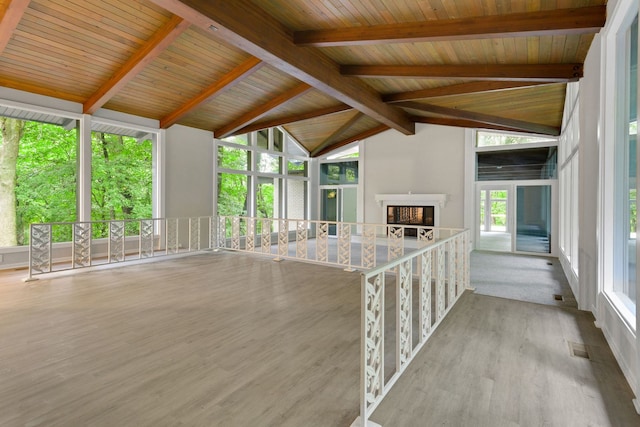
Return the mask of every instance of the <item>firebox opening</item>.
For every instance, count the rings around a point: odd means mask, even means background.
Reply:
[[[395,206],[389,205],[387,208],[387,224],[409,225],[422,226],[434,226],[434,206]],[[405,228],[405,235],[410,236],[416,236],[418,231],[414,228]]]

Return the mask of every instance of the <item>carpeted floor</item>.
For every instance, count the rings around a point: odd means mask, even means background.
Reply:
[[[471,284],[477,294],[499,297],[521,301],[568,307],[577,307],[576,301],[559,261],[558,258],[478,251],[473,251],[471,255]],[[558,296],[562,297],[559,301]]]

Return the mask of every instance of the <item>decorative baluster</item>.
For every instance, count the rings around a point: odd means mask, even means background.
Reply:
[[[338,223],[338,264],[345,266],[349,269],[351,262],[351,224]]]
[[[420,265],[420,318],[421,342],[424,342],[429,336],[431,332],[432,321],[431,314],[432,272],[432,251],[431,250],[421,254],[419,259]]]
[[[73,263],[72,267],[75,268],[86,267],[91,265],[91,223],[87,222],[73,223]]]
[[[222,216],[220,216],[218,220],[218,228],[217,232],[218,240],[218,248],[226,248],[227,246],[227,238],[226,234],[227,232],[226,221],[227,223],[226,217]]]
[[[397,339],[396,346],[396,372],[401,373],[412,358],[412,261],[408,260],[401,263],[398,267],[396,290],[396,311],[397,315],[396,324],[396,335]]]
[[[425,227],[422,227],[418,228],[418,247],[421,248],[433,242],[434,240],[434,233],[433,229],[430,229]]]
[[[200,220],[197,216],[193,218],[189,218],[189,252],[200,250]]]
[[[52,234],[51,225],[49,224],[31,224],[30,243],[30,275],[34,273],[46,273],[52,270],[51,256]]]
[[[443,244],[438,246],[437,252],[437,256],[436,287],[436,295],[437,317],[438,322],[443,318],[445,314],[446,304],[445,300],[446,296],[445,287],[445,248]]]
[[[381,398],[384,390],[384,273],[380,273],[369,278],[363,277],[362,284],[363,329],[364,335],[362,340],[364,360],[364,384],[365,406],[368,407]]]
[[[109,262],[121,262],[125,260],[125,221],[111,221],[109,224]]]
[[[140,220],[140,258],[148,258],[154,255],[153,245],[154,241],[154,224],[153,220]]]
[[[303,259],[307,259],[307,252],[308,230],[308,225],[307,221],[297,221],[296,244],[296,254],[297,258]]]
[[[317,222],[316,225],[316,260],[320,262],[328,262],[328,234],[329,224],[326,222]]]
[[[456,297],[456,251],[457,253],[456,244],[457,240],[454,238],[449,240],[448,245],[447,257],[448,259],[447,265],[448,269],[448,295],[447,302],[448,300],[447,309],[448,309],[452,306],[455,301]]]
[[[263,253],[271,253],[271,233],[272,221],[269,219],[262,219],[261,222],[262,226],[261,235],[261,244]]]
[[[177,218],[173,219],[166,219],[166,224],[167,234],[166,239],[167,241],[166,246],[166,250],[167,254],[174,254],[178,252],[178,219]]]
[[[289,224],[288,226],[289,221],[285,219],[279,219],[278,242],[278,260],[282,258],[286,258],[288,255],[288,250],[289,238],[288,239]]]
[[[246,229],[245,250],[252,252],[255,250],[255,218],[246,218]]]
[[[403,227],[388,226],[388,261],[394,260],[400,257],[404,254],[403,247],[403,239],[404,231]]]
[[[364,224],[362,230],[362,252],[361,256],[362,267],[367,268],[372,268],[376,266],[376,225]]]
[[[231,222],[232,222],[231,227],[232,225],[231,245],[231,249],[236,251],[240,249],[240,218],[238,217],[232,217]]]
[[[213,216],[209,217],[209,249],[214,249],[214,250],[218,248],[217,230],[217,226],[218,218],[216,217]]]

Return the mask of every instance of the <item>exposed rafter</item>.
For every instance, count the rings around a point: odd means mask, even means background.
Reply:
[[[502,81],[477,81],[458,84],[392,94],[383,96],[383,101],[392,103],[395,102],[408,101],[420,99],[458,95],[477,93],[483,93],[507,90],[545,84],[547,83],[526,81],[522,82]]]
[[[473,120],[461,119],[445,117],[430,117],[414,116],[413,119],[416,123],[421,123],[438,125],[455,127],[472,128],[478,128],[503,131],[518,132],[522,132],[522,129],[508,126],[504,126],[489,124]]]
[[[294,40],[297,45],[310,46],[333,46],[360,45],[401,42],[428,42],[450,40],[462,40],[522,36],[562,35],[596,33],[604,26],[606,17],[606,5],[580,8],[548,10],[534,12],[444,20],[435,20],[413,23],[407,23],[345,28],[337,28],[298,32],[294,33]]]
[[[407,101],[396,104],[400,106],[418,111],[423,111],[456,118],[470,120],[490,125],[505,126],[524,132],[536,133],[540,134],[558,136],[560,133],[560,129],[552,126],[501,117],[465,110],[421,103],[413,101]]]
[[[92,114],[110,100],[115,94],[138,74],[177,38],[181,34],[189,27],[190,23],[178,16],[174,16],[153,35],[133,56],[84,103],[83,110],[85,114]]]
[[[274,109],[297,98],[313,88],[305,83],[301,83],[293,88],[275,97],[269,101],[246,113],[229,123],[214,131],[214,136],[217,138],[224,138],[230,135],[235,131],[256,121],[267,114]]]
[[[230,136],[248,133],[255,131],[288,124],[306,120],[318,117],[325,116],[345,111],[351,109],[351,107],[345,104],[341,104],[334,106],[320,109],[288,116],[277,118],[270,120],[254,123],[233,132]]]
[[[390,129],[389,126],[384,125],[380,125],[373,128],[350,137],[335,143],[331,145],[316,153],[313,157],[321,156],[351,143],[357,141],[376,135]]]
[[[322,52],[316,49],[299,48],[294,44],[292,35],[280,22],[248,0],[151,0],[156,4],[216,35],[228,43],[270,64],[276,68],[351,106],[374,119],[406,134],[414,134],[416,125],[410,120],[405,112],[382,102],[378,93],[364,83],[341,75],[338,64]]]
[[[198,95],[184,104],[179,108],[160,120],[160,128],[167,128],[174,124],[184,116],[206,102],[232,88],[244,78],[261,68],[264,63],[257,58],[251,57],[205,89]]]
[[[0,6],[0,55],[3,52],[19,23],[24,13],[29,6],[30,0],[9,0],[2,6]]]
[[[358,112],[337,129],[328,136],[324,141],[320,143],[318,147],[313,150],[310,154],[313,158],[316,154],[332,144],[332,142],[334,139],[339,137],[348,129],[362,117],[362,113]]]
[[[583,64],[473,64],[469,65],[341,65],[341,74],[349,76],[383,78],[413,78],[482,80],[511,81],[562,82],[576,81],[583,76]]]

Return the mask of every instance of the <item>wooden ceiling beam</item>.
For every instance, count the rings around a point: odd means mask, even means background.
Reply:
[[[392,103],[397,102],[437,97],[441,97],[477,93],[484,93],[500,91],[520,88],[548,84],[548,83],[525,81],[521,82],[507,81],[476,81],[464,83],[424,89],[400,93],[390,94],[383,96],[383,101]]]
[[[299,48],[294,44],[292,33],[277,20],[248,0],[151,0],[156,4],[187,20],[213,34],[228,43],[266,62],[279,70],[360,111],[377,121],[388,125],[404,134],[414,134],[415,125],[404,111],[381,101],[378,93],[365,83],[342,75],[338,64],[318,49]]]
[[[333,132],[310,153],[310,156],[313,157],[324,149],[330,145],[333,140],[341,135],[362,117],[362,112],[358,112],[337,129]]]
[[[340,72],[346,76],[383,78],[440,79],[454,80],[455,79],[501,81],[527,81],[549,83],[565,83],[579,80],[583,74],[583,64],[473,64],[471,65],[341,65]]]
[[[392,24],[346,28],[339,28],[294,32],[294,42],[300,46],[346,46],[404,42],[406,43],[480,39],[506,37],[585,34],[596,33],[604,26],[606,17],[606,5],[588,7],[559,9],[503,15],[499,15],[443,20],[433,20],[411,23]]]
[[[462,119],[446,117],[431,117],[413,116],[413,122],[446,126],[468,128],[476,128],[514,132],[521,132],[523,131],[519,128],[489,124],[473,120]]]
[[[501,117],[471,111],[428,104],[411,101],[407,101],[395,104],[405,108],[447,116],[460,119],[470,120],[491,125],[510,127],[514,129],[523,132],[557,136],[560,134],[560,128],[546,125]]]
[[[316,157],[324,155],[329,153],[335,150],[351,143],[357,141],[376,135],[390,129],[387,125],[382,124],[375,127],[335,143],[329,146],[318,152],[311,157]]]
[[[84,114],[92,114],[105,104],[119,91],[128,83],[169,46],[181,34],[189,27],[190,23],[179,16],[174,15],[171,19],[152,36],[138,51],[134,53],[124,65],[117,71],[84,103],[83,108]]]
[[[341,65],[341,71],[342,75],[369,78],[413,78],[482,80],[495,81],[525,81],[554,83],[562,83],[576,81],[583,77],[583,64],[472,64],[468,65]]]
[[[251,132],[289,124],[314,118],[333,114],[349,110],[352,108],[345,104],[340,104],[335,106],[320,109],[288,116],[254,123],[233,132],[230,136],[245,134]]]
[[[165,129],[174,124],[183,117],[203,104],[208,102],[214,97],[219,95],[232,88],[246,77],[261,68],[264,64],[259,58],[251,57],[205,89],[198,95],[184,104],[179,108],[161,119],[160,122],[160,127]]]
[[[230,136],[233,132],[254,122],[263,117],[271,111],[297,98],[313,88],[305,83],[300,83],[295,87],[275,97],[269,101],[261,105],[253,110],[246,113],[229,123],[214,131],[214,137],[221,139]]]
[[[29,5],[30,0],[8,0],[4,5],[0,5],[0,54],[2,54],[24,14]]]

